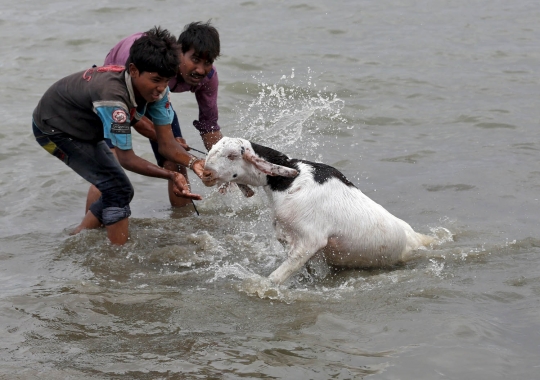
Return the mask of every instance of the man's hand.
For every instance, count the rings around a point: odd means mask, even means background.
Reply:
[[[200,195],[191,193],[189,187],[185,178],[182,174],[176,172],[172,172],[171,180],[173,184],[173,191],[175,195],[179,197],[186,198],[194,200],[202,200],[202,197]]]
[[[201,135],[204,145],[207,150],[210,150],[215,143],[220,140],[223,136],[220,131],[214,131]]]

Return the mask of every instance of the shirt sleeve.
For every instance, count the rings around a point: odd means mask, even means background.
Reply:
[[[147,104],[147,112],[154,125],[159,126],[167,125],[172,123],[174,112],[173,112],[169,98],[169,88],[167,87],[163,94],[162,98],[154,102]]]
[[[214,67],[213,73],[209,81],[205,83],[194,93],[199,107],[199,120],[196,120],[192,123],[201,135],[211,132],[220,130],[220,126],[218,124],[218,108],[217,104],[218,88],[219,82],[217,72]]]
[[[117,105],[99,105],[95,107],[96,112],[103,124],[104,134],[104,138],[109,139],[114,147],[116,147],[122,150],[128,150],[132,149],[132,141],[129,112],[125,109]]]

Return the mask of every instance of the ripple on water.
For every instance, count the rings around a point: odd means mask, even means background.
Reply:
[[[495,123],[481,122],[483,123],[479,123],[475,124],[475,126],[483,129],[517,129],[518,127],[514,125],[510,124],[502,123]]]

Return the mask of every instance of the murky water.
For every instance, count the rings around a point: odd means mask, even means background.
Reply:
[[[0,110],[3,120],[0,145],[0,379],[236,379],[240,378],[313,379],[536,379],[540,370],[540,136],[538,129],[540,7],[533,1],[290,1],[92,1],[0,1]],[[220,120],[225,135],[244,137],[294,156],[333,164],[370,197],[423,233],[436,235],[442,243],[405,266],[381,271],[336,271],[319,264],[304,269],[282,287],[267,286],[262,279],[282,262],[286,253],[273,236],[266,199],[262,191],[248,201],[236,192],[223,196],[195,181],[194,189],[205,197],[197,205],[200,214],[169,209],[164,182],[130,174],[136,190],[128,244],[121,248],[109,246],[103,230],[68,236],[82,218],[87,184],[36,145],[30,129],[31,112],[47,87],[62,76],[101,62],[112,45],[130,33],[161,25],[178,35],[185,23],[211,18],[221,33],[222,55],[216,63],[220,79]],[[203,147],[191,123],[197,116],[195,100],[189,93],[171,97],[190,145]],[[149,160],[154,160],[146,140],[136,137],[134,150]]]

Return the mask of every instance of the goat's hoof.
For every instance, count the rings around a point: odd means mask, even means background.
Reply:
[[[242,289],[247,293],[251,295],[255,295],[262,299],[266,298],[271,299],[279,299],[279,293],[277,285],[275,284],[269,279],[265,277],[257,276],[252,276],[254,277],[246,278],[242,283]]]

